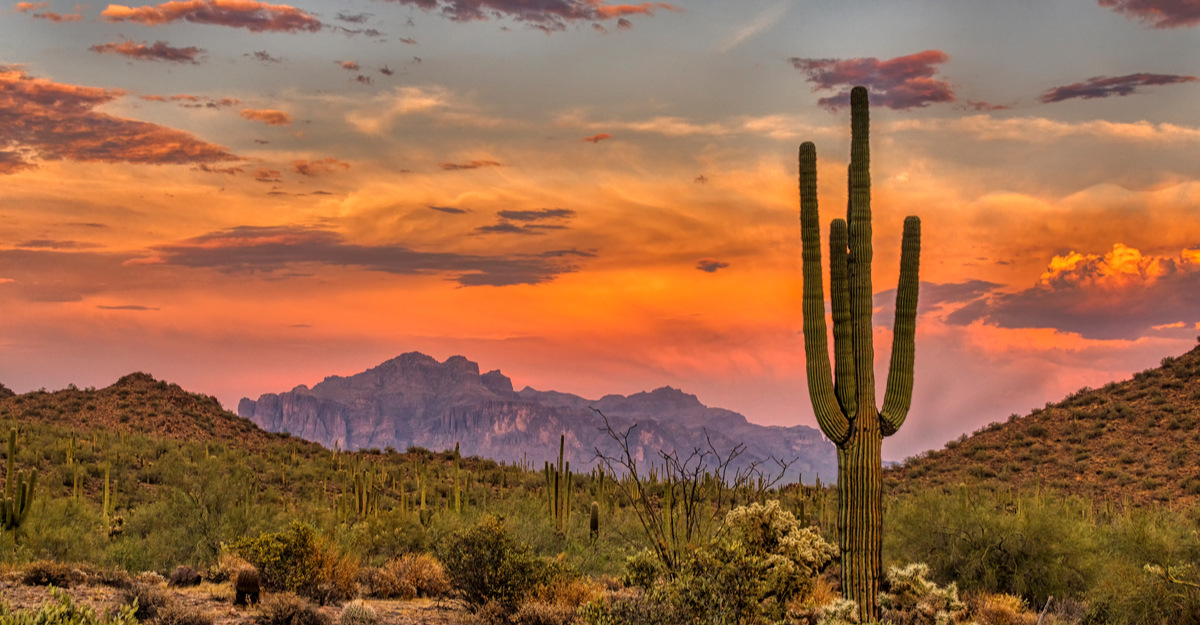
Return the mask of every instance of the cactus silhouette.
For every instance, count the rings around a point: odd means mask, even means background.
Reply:
[[[842,562],[841,577],[843,597],[857,601],[862,622],[879,619],[877,600],[881,570],[881,439],[895,433],[903,424],[910,406],[913,386],[914,346],[920,246],[920,219],[907,216],[904,224],[890,368],[882,410],[876,408],[873,343],[871,262],[872,256],[869,157],[869,118],[867,90],[856,86],[851,93],[852,140],[847,220],[833,219],[830,230],[830,283],[835,362],[831,373],[828,353],[822,279],[815,146],[809,141],[799,147],[799,179],[803,258],[803,308],[806,367],[810,396],[821,430],[837,446],[838,474],[838,528]]]

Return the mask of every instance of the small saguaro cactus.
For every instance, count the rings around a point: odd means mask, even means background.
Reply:
[[[883,437],[896,433],[909,412],[913,387],[914,349],[920,243],[920,219],[910,215],[904,221],[890,368],[882,410],[876,408],[872,316],[872,245],[869,160],[869,108],[866,88],[856,86],[851,93],[851,121],[852,137],[847,220],[834,219],[830,228],[830,283],[835,362],[831,373],[827,344],[821,261],[815,146],[809,141],[799,147],[799,180],[803,265],[803,327],[809,393],[821,430],[837,446],[838,474],[838,528],[842,562],[841,577],[843,597],[857,602],[861,621],[879,620],[877,599],[881,574],[881,446]]]
[[[13,428],[9,431],[7,466],[4,495],[0,502],[0,525],[3,529],[12,531],[15,537],[17,530],[26,518],[32,505],[36,482],[37,472],[36,468],[31,469],[26,483],[24,473],[19,474],[15,473],[15,458],[17,451],[17,430]]]

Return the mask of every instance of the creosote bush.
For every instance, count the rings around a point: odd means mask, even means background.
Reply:
[[[291,592],[283,592],[270,595],[264,599],[254,619],[255,625],[332,625],[332,619],[320,612],[313,603]]]
[[[321,542],[312,526],[294,520],[286,531],[275,533],[264,533],[256,538],[243,538],[229,547],[232,551],[256,567],[262,578],[262,585],[265,590],[294,592],[323,604],[351,599],[357,592],[358,565],[351,557],[338,553],[332,546]]]
[[[452,583],[472,610],[477,610],[492,601],[508,614],[515,611],[520,601],[540,585],[549,581],[557,574],[551,565],[537,557],[528,547],[509,536],[502,520],[494,516],[485,516],[473,527],[454,533],[439,548],[438,554]]]

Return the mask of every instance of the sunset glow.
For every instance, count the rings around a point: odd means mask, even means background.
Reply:
[[[846,92],[859,83],[871,90],[877,372],[886,367],[903,218],[922,216],[923,238],[914,402],[906,427],[884,445],[884,458],[900,459],[1087,386],[1103,385],[1190,349],[1200,328],[1200,88],[1195,3],[1173,0],[1017,4],[977,1],[839,3],[834,1],[652,2],[469,0],[307,1],[201,0],[88,5],[52,0],[0,6],[0,382],[16,391],[110,384],[123,374],[142,370],[235,407],[239,400],[366,369],[406,351],[465,356],[524,385],[593,397],[672,386],[767,425],[816,425],[806,391],[802,348],[796,151],[800,141],[815,141],[823,220],[845,209],[849,130]]]

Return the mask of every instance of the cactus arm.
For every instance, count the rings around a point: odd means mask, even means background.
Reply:
[[[920,218],[911,215],[905,219],[902,244],[899,285],[897,290],[892,352],[886,392],[880,416],[883,435],[888,436],[895,433],[902,426],[910,407],[913,388],[916,314],[919,288],[918,274],[920,250]]]
[[[852,133],[850,179],[850,219],[848,225],[848,278],[850,290],[850,309],[854,358],[855,390],[857,409],[874,411],[875,399],[873,360],[873,333],[872,324],[873,298],[871,268],[873,254],[870,197],[869,150],[869,108],[866,88],[856,87],[851,91],[851,127]]]
[[[834,343],[834,375],[836,395],[844,413],[852,418],[856,413],[855,376],[849,291],[847,281],[847,223],[841,219],[836,219],[831,223],[830,234],[830,285]]]
[[[821,260],[819,219],[817,201],[816,154],[814,143],[805,142],[799,148],[799,182],[801,206],[803,277],[803,296],[802,305],[806,368],[810,396],[816,417],[823,433],[831,440],[838,444],[844,440],[849,432],[849,422],[838,403],[833,384],[827,344]]]

